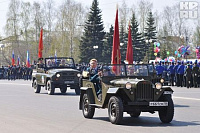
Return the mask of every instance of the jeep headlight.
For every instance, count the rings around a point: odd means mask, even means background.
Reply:
[[[81,77],[81,74],[79,73],[78,72],[77,77]]]
[[[163,83],[164,83],[164,79],[161,79],[160,82]]]
[[[131,89],[131,83],[127,82],[126,85],[126,89]]]
[[[56,74],[56,76],[58,79],[61,75],[60,74]]]
[[[162,87],[161,83],[156,83],[155,85],[156,89],[161,89]]]

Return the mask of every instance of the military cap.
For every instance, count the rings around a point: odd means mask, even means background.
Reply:
[[[43,58],[38,58],[38,61],[43,60]]]

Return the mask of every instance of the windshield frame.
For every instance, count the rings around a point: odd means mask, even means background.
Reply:
[[[47,69],[60,69],[67,68],[71,68],[75,69],[75,63],[73,58],[69,57],[48,57],[50,58],[45,58],[44,62],[46,70]],[[47,66],[47,61],[50,60],[54,60],[52,59],[56,60],[55,59],[59,60],[64,59],[68,59],[72,60],[72,66],[53,66],[51,67]]]
[[[104,72],[103,73],[103,77],[145,77],[149,77],[150,76],[149,67],[148,65],[150,64],[105,64],[103,65],[102,66],[102,72],[103,70],[104,71],[104,67],[117,66],[123,66],[124,68],[124,74],[122,75],[108,75],[110,76],[107,75],[105,76]],[[129,65],[138,66],[146,66],[147,71],[147,75],[129,75],[128,73],[128,69],[127,71],[128,66],[131,66]],[[113,70],[108,70],[111,71]]]

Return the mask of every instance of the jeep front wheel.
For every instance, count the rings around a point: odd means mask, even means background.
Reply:
[[[46,86],[47,87],[48,95],[53,95],[55,90],[55,88],[53,84],[52,84],[50,80],[48,80]]]
[[[168,102],[168,106],[163,109],[158,111],[159,112],[159,116],[160,120],[164,123],[170,123],[172,121],[174,114],[174,105],[172,99],[170,95],[166,95],[160,100],[167,101]]]
[[[85,118],[89,118],[89,119],[93,118],[95,110],[95,108],[89,105],[90,103],[89,99],[88,98],[87,94],[85,94],[83,95],[82,104],[82,111]]]
[[[41,87],[42,86],[38,85],[36,78],[33,82],[33,86],[35,94],[36,93],[40,93],[41,89]]]
[[[108,113],[110,121],[112,124],[120,124],[121,121],[123,117],[123,106],[121,98],[116,96],[112,96],[109,101],[108,106]]]
[[[80,95],[80,86],[78,85],[75,86],[75,91],[76,95]]]

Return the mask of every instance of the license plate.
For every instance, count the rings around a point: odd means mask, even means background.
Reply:
[[[73,81],[66,81],[63,83],[67,84],[71,84],[75,82]]]
[[[149,106],[168,106],[168,102],[149,102]]]

